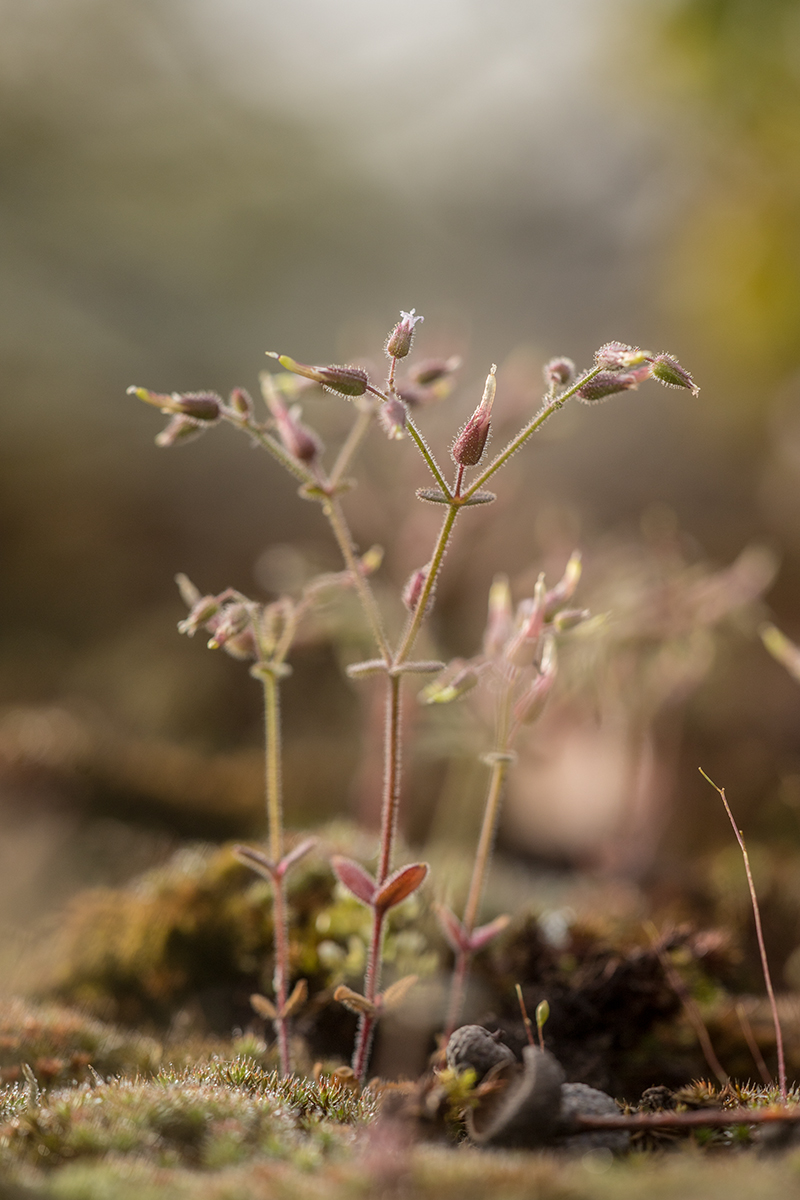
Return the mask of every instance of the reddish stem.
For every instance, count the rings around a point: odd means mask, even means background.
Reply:
[[[285,1076],[291,1073],[288,1019],[282,1015],[287,998],[289,949],[288,940],[288,916],[286,900],[286,885],[285,876],[273,880],[273,910],[275,961],[273,984],[275,1003],[278,1015],[273,1023],[279,1050],[281,1074]]]

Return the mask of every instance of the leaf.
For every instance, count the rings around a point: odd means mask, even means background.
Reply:
[[[423,863],[415,863],[402,868],[395,872],[383,885],[374,896],[372,903],[377,910],[384,912],[398,905],[415,892],[424,880],[428,873],[428,865]]]
[[[337,855],[331,857],[331,865],[339,881],[358,899],[366,905],[371,906],[376,892],[376,885],[372,876],[360,865],[352,860]]]
[[[285,1019],[297,1012],[303,1007],[308,996],[308,987],[306,979],[300,979],[296,984],[291,994],[286,1001],[280,1013],[281,1019]]]
[[[469,938],[469,947],[475,953],[487,945],[507,927],[510,922],[510,916],[503,914],[492,921],[474,930]]]
[[[442,931],[448,943],[457,954],[470,948],[470,941],[469,936],[461,922],[447,906],[437,904],[435,909],[437,918]]]
[[[418,981],[419,975],[408,975],[398,980],[383,992],[381,999],[381,1009],[388,1011],[398,1007],[402,1004],[413,987]]]
[[[278,864],[277,869],[277,874],[279,878],[283,878],[293,866],[309,852],[316,844],[318,839],[314,838],[310,838],[304,840],[286,854],[283,857]]]
[[[341,985],[334,991],[334,1000],[342,1004],[351,1011],[360,1015],[375,1017],[378,1011],[376,1006],[364,996],[354,991],[345,985]]]
[[[269,999],[261,994],[255,993],[250,996],[250,1002],[253,1009],[257,1014],[266,1020],[274,1021],[278,1018],[278,1013],[275,1007]]]
[[[233,848],[233,853],[238,860],[252,869],[265,878],[274,881],[277,872],[275,864],[262,853],[254,848],[236,844]]]

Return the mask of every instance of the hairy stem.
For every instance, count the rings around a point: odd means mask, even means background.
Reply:
[[[495,739],[495,748],[491,757],[491,771],[481,830],[462,923],[467,933],[472,934],[475,926],[495,838],[500,806],[506,777],[512,760],[509,748],[509,725],[513,679],[509,678],[506,682],[498,704]],[[466,946],[457,952],[446,1022],[445,1039],[449,1039],[459,1020],[464,1000],[473,951]]]
[[[400,796],[402,760],[401,729],[402,708],[401,701],[401,680],[399,676],[388,676],[385,727],[384,773],[379,858],[375,879],[378,887],[383,885],[391,872]],[[380,986],[384,924],[384,911],[373,907],[373,926],[364,979],[364,995],[373,1005]],[[364,1013],[360,1018],[353,1058],[352,1068],[358,1080],[363,1083],[366,1072],[376,1019]]]
[[[410,653],[419,631],[435,586],[460,505],[449,505],[432,557],[431,564],[420,597],[407,625],[393,660],[395,667],[404,662]]]
[[[272,862],[277,865],[283,853],[282,785],[279,683],[275,673],[265,673],[263,680],[265,707],[265,765],[269,847]],[[288,1021],[282,1014],[286,1002],[289,970],[288,935],[288,921],[285,878],[273,878],[272,884],[274,953],[275,961],[273,983],[275,1006],[278,1014],[273,1022],[279,1049],[281,1073],[286,1076],[291,1073]]]
[[[725,794],[725,790],[714,783],[704,771],[700,769],[702,775],[720,795],[742,854],[747,878],[754,918],[763,974],[768,995],[775,1031],[778,1065],[778,1079],[781,1096],[785,1104],[787,1098],[787,1083],[783,1037],[766,951],[758,902],[751,870],[749,858],[742,832],[737,826]]]
[[[351,574],[355,588],[381,655],[387,665],[392,659],[392,653],[383,626],[381,615],[372,590],[363,573],[357,560],[350,531],[339,500],[332,496],[327,496],[323,503],[323,511],[329,522],[346,565]]]
[[[600,373],[601,367],[596,367],[581,376],[570,388],[552,400],[548,400],[536,415],[508,444],[470,485],[463,496],[465,500],[469,498],[488,481],[491,476],[505,464],[508,460],[546,420],[562,407],[584,384]]]

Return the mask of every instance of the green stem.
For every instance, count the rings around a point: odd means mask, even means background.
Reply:
[[[489,785],[479,840],[462,923],[467,933],[471,935],[474,930],[496,834],[500,805],[511,759],[509,747],[509,730],[513,677],[505,681],[498,708],[495,740]],[[445,1041],[449,1039],[459,1020],[464,1000],[473,951],[465,946],[457,952],[446,1022]]]
[[[450,497],[451,493],[442,472],[411,417],[407,414],[406,427],[416,445],[429,468],[434,479],[446,497]]]
[[[392,659],[392,653],[384,630],[381,616],[373,592],[364,576],[356,557],[350,532],[339,501],[336,497],[327,496],[322,503],[323,511],[329,522],[346,565],[350,573],[365,614],[382,657],[388,665]]]
[[[263,676],[265,708],[265,773],[269,848],[272,861],[277,866],[283,854],[281,742],[279,680],[271,671]],[[285,1076],[291,1073],[288,1021],[282,1014],[287,998],[289,970],[288,923],[285,878],[273,878],[272,888],[273,906],[274,968],[273,985],[275,1005],[278,1014],[273,1023],[278,1044],[281,1072]]]
[[[533,433],[587,382],[596,376],[602,368],[597,366],[583,375],[566,391],[547,403],[495,458],[489,465],[471,484],[463,496],[464,500],[468,499],[487,482],[490,477],[516,452]]]
[[[368,408],[362,408],[348,435],[338,455],[328,480],[328,485],[334,492],[369,432],[374,414],[374,408]]]
[[[417,604],[410,618],[393,661],[394,665],[398,666],[405,661],[412,649],[420,628],[437,579],[455,522],[461,506],[460,504],[453,504],[449,506],[442,525],[425,582]]]

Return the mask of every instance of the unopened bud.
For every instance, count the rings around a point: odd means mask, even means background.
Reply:
[[[176,406],[175,411],[199,421],[213,422],[219,418],[222,401],[220,397],[214,393],[208,392],[176,394],[172,397]]]
[[[544,379],[548,387],[555,388],[568,385],[575,376],[575,364],[571,359],[564,357],[558,357],[550,360],[543,368]]]
[[[429,567],[424,567],[413,572],[406,583],[402,593],[402,599],[404,604],[409,611],[414,612],[416,609],[428,576]]]
[[[373,574],[380,568],[384,556],[384,552],[381,546],[376,544],[369,548],[361,557],[359,565],[361,571],[364,576],[369,576]]]
[[[462,361],[459,356],[452,356],[447,359],[428,359],[417,365],[408,372],[408,377],[412,383],[422,386],[428,386],[455,372],[461,365]]]
[[[191,637],[200,627],[204,625],[219,612],[220,606],[216,597],[210,595],[201,598],[194,604],[187,617],[178,624],[178,631]]]
[[[400,440],[405,437],[405,431],[407,414],[405,406],[401,399],[392,395],[388,400],[381,405],[378,415],[378,419],[387,436],[392,440]]]
[[[700,388],[695,384],[691,375],[673,356],[666,354],[661,354],[651,359],[651,373],[653,377],[666,386],[684,388],[691,391],[694,396],[698,396]]]
[[[541,633],[544,625],[546,592],[543,573],[539,575],[533,598],[524,600],[519,604],[517,612],[517,632],[506,648],[505,657],[513,665],[517,667],[529,666],[536,657]]]
[[[155,438],[156,445],[163,448],[170,447],[178,443],[192,440],[201,434],[208,425],[184,415],[175,415],[167,425]]]
[[[226,639],[223,648],[225,652],[235,659],[242,661],[257,658],[257,647],[252,628],[246,628],[241,632]]]
[[[254,412],[254,407],[252,399],[249,394],[245,389],[237,387],[232,390],[229,397],[229,404],[231,409],[244,419],[248,419],[252,417]]]
[[[555,643],[551,638],[545,648],[539,673],[531,686],[520,698],[514,707],[514,718],[521,723],[532,723],[540,716],[546,704],[550,691],[555,680],[557,667],[555,653]]]
[[[576,393],[578,399],[586,403],[590,403],[598,401],[616,393],[637,388],[640,382],[648,376],[650,368],[648,367],[621,373],[602,371],[586,382]]]
[[[545,615],[548,620],[555,614],[562,605],[571,599],[577,588],[582,571],[581,551],[573,551],[567,563],[562,577],[558,584],[547,593],[545,601]]]
[[[648,352],[620,342],[613,341],[605,344],[595,353],[595,365],[614,371],[623,371],[646,362],[649,357]]]
[[[451,450],[451,456],[456,463],[463,466],[474,466],[478,464],[483,454],[489,432],[491,415],[496,389],[496,365],[493,365],[487,378],[482,399],[478,407],[457,438]]]
[[[386,352],[388,356],[397,359],[406,357],[410,351],[414,334],[415,325],[425,319],[421,316],[415,316],[415,308],[408,313],[401,311],[401,320],[395,327],[388,339],[386,346]]]
[[[487,624],[485,630],[483,647],[485,656],[492,659],[501,651],[512,631],[513,613],[511,594],[507,576],[500,575],[495,577],[489,593]]]
[[[436,680],[423,689],[418,698],[420,702],[427,705],[436,704],[446,704],[458,699],[474,688],[479,681],[479,676],[474,667],[467,665],[458,670],[447,680]]]
[[[566,632],[583,624],[592,617],[589,610],[566,609],[559,612],[553,617],[552,624],[553,629],[558,633]]]
[[[299,405],[288,409],[283,399],[274,387],[268,385],[271,377],[267,376],[261,381],[264,385],[264,396],[275,422],[281,441],[290,454],[302,462],[310,463],[316,460],[322,449],[320,441],[315,434],[301,423]]]
[[[227,605],[222,611],[218,620],[214,620],[212,636],[207,644],[210,649],[218,649],[223,647],[228,640],[237,636],[246,629],[250,621],[250,614],[246,606],[240,603]]]
[[[269,357],[276,358],[286,370],[310,379],[335,392],[348,396],[360,396],[366,392],[370,378],[362,368],[332,365],[328,366],[310,366],[298,363],[290,357],[267,351]]]

